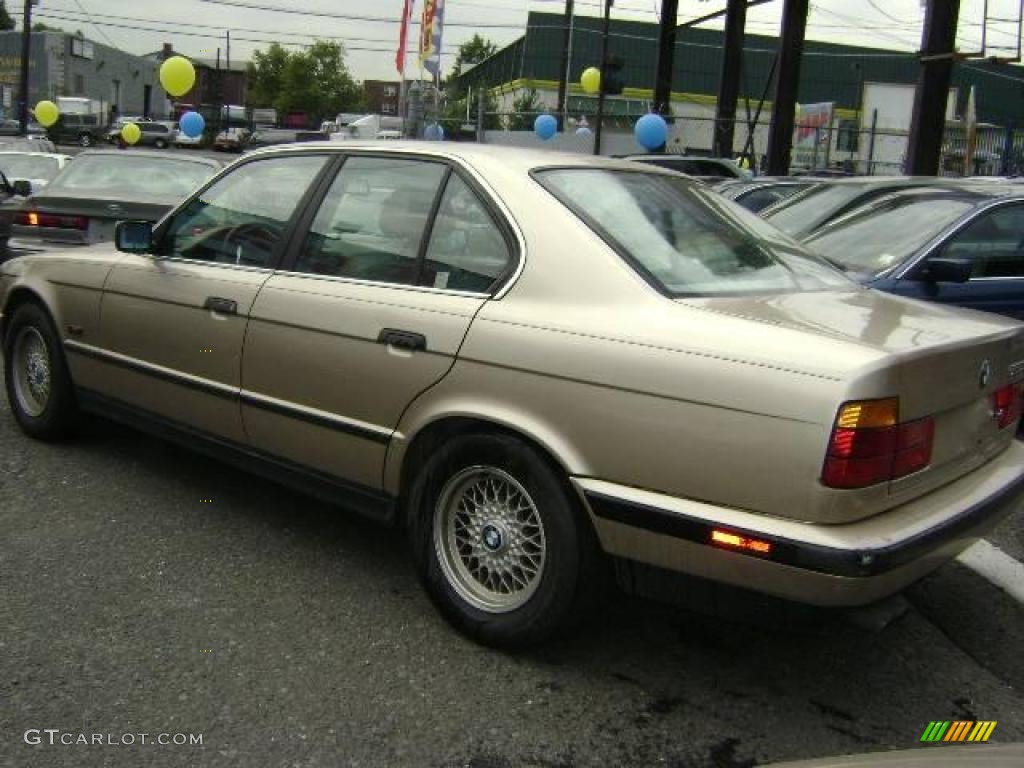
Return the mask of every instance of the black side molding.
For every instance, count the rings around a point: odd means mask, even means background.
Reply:
[[[994,524],[1024,504],[1024,476],[992,497],[983,500],[940,525],[887,547],[858,550],[841,549],[793,540],[729,526],[723,528],[738,535],[770,542],[773,547],[769,555],[763,556],[741,550],[725,550],[733,553],[771,561],[805,570],[846,577],[870,577],[885,573],[914,561],[947,542],[966,535],[982,524]],[[715,527],[704,520],[688,517],[674,512],[588,491],[584,496],[596,517],[712,547],[711,534]]]

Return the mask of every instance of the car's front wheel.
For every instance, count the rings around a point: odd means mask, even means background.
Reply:
[[[93,139],[91,135],[87,133],[84,133],[79,135],[79,145],[83,147],[90,147],[93,143]]]
[[[73,429],[76,419],[76,406],[73,388],[58,335],[46,312],[38,304],[22,304],[15,310],[8,324],[4,342],[5,384],[11,409],[19,425],[26,434],[44,440],[56,440],[66,437]]]
[[[154,146],[158,149],[164,149],[168,146],[166,141],[162,139],[158,139],[154,142]]]
[[[458,437],[441,447],[421,468],[410,492],[408,528],[420,576],[435,604],[458,629],[480,641],[505,647],[542,641],[581,613],[602,583],[600,555],[595,538],[566,481],[535,448],[513,437],[499,434],[480,434]]]

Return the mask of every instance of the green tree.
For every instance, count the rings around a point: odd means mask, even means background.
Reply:
[[[543,107],[535,89],[531,89],[514,99],[512,113],[509,117],[509,130],[531,130],[537,115],[543,111]]]
[[[472,38],[459,46],[457,56],[446,81],[446,88],[451,98],[462,98],[466,90],[458,82],[463,70],[481,62],[497,52],[499,46],[478,34],[474,34]]]
[[[273,107],[281,113],[297,111],[306,112],[316,121],[334,116],[340,112],[355,110],[362,102],[361,88],[350,74],[345,63],[345,50],[338,42],[320,40],[305,50],[292,52],[275,43],[266,52],[256,51],[249,68],[250,104],[257,107]]]
[[[250,105],[254,107],[272,107],[282,89],[284,72],[291,55],[287,50],[277,43],[273,43],[266,53],[256,49],[248,66],[248,90]]]
[[[10,15],[7,9],[5,0],[0,0],[0,30],[6,31],[15,29],[16,24],[14,19]]]

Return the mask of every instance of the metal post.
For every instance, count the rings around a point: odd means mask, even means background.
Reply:
[[[480,85],[477,96],[478,100],[476,123],[477,123],[477,139],[478,143],[485,143],[485,131],[484,112],[486,105],[486,91],[485,86]]]
[[[939,170],[945,126],[945,119],[952,72],[960,0],[928,0],[922,42],[921,68],[915,94],[914,107],[908,143],[908,152],[905,171],[911,175],[936,175]]]
[[[23,136],[27,135],[29,119],[29,82],[30,72],[29,65],[31,53],[31,19],[33,0],[24,0],[24,6],[19,91],[20,115],[21,122],[19,132]]]
[[[770,175],[784,175],[788,173],[791,155],[796,106],[809,0],[785,0],[779,51],[778,75],[769,135],[766,172]]]
[[[594,155],[600,155],[606,90],[606,78],[605,73],[608,57],[608,46],[610,22],[610,11],[614,0],[605,0],[604,15],[602,33],[601,58],[601,73],[596,120],[594,135]]]
[[[866,174],[869,176],[873,175],[873,163],[878,117],[878,109],[873,109],[871,128],[869,141],[869,145]]]
[[[720,157],[732,157],[734,145],[736,114],[736,108],[743,62],[743,53],[747,4],[745,0],[728,0],[724,34],[722,62],[715,120],[715,133],[713,147],[714,154]]]
[[[1010,176],[1010,162],[1014,147],[1014,125],[1011,121],[1007,126],[1005,130],[1002,155],[1001,160],[1000,175],[1005,176]]]
[[[654,90],[654,112],[664,116],[671,115],[671,94],[673,77],[678,8],[678,0],[663,0],[661,7],[661,15],[658,38],[655,85]]]
[[[766,100],[777,68],[778,60],[778,53],[773,58],[767,79],[766,80],[763,92],[753,119],[753,126],[750,131],[742,154],[745,155],[749,154],[753,159],[751,165],[752,169],[757,169],[758,165],[756,161],[756,146],[755,137],[756,129],[759,123],[764,104]]]
[[[566,0],[565,6],[563,42],[558,94],[558,103],[556,117],[558,121],[558,130],[562,131],[564,127],[568,85],[570,77],[570,62],[572,42],[574,5],[574,0]]]

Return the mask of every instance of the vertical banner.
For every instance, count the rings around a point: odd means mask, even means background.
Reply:
[[[400,77],[404,80],[406,48],[407,47],[408,29],[413,10],[414,0],[403,0],[403,9],[402,18],[400,26],[400,33],[399,46],[396,55],[396,67]]]
[[[444,0],[424,0],[424,5],[421,24],[419,54],[421,67],[431,73],[435,78],[439,78],[441,49],[444,18]]]

